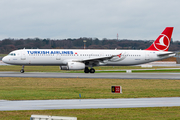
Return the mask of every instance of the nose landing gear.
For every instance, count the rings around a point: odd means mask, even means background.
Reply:
[[[22,69],[19,71],[22,73],[24,73],[24,65],[22,65]]]

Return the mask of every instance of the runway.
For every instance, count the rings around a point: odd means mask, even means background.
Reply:
[[[120,99],[85,99],[79,100],[81,99],[65,100],[38,100],[14,101],[10,101],[0,100],[0,111],[4,111],[21,110],[41,110],[60,109],[84,109],[103,108],[129,108],[148,107],[165,107],[180,106],[180,97],[173,97],[171,98],[138,98]]]
[[[179,80],[180,78],[180,73],[93,73],[95,74],[87,73],[61,73],[39,72],[27,72],[23,73],[17,72],[0,72],[0,77],[25,77],[42,78],[96,78],[113,79],[166,79],[175,80],[175,79]]]

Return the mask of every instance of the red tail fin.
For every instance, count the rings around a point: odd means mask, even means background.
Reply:
[[[170,43],[173,30],[173,27],[166,27],[165,29],[153,43],[150,47],[145,50],[160,51],[168,51]]]

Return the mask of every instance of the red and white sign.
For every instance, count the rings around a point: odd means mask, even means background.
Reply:
[[[111,86],[111,92],[114,93],[122,93],[122,87],[120,86]]]

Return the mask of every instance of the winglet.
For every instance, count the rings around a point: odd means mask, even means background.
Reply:
[[[145,50],[160,51],[168,51],[170,43],[173,30],[173,27],[166,27],[165,29],[153,43],[150,47]]]

